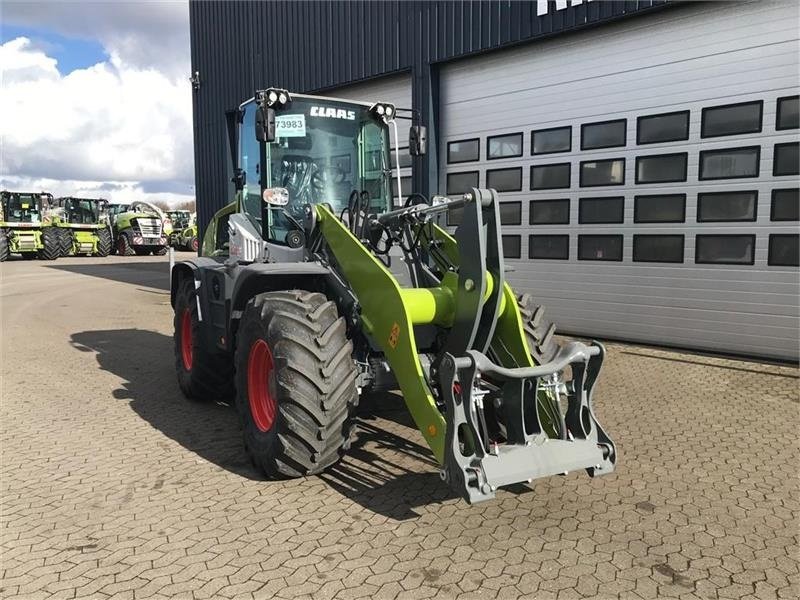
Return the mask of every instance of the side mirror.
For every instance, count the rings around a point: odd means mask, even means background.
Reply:
[[[275,109],[259,106],[256,112],[255,134],[256,138],[259,142],[270,143],[275,141],[276,137]]]
[[[427,150],[427,127],[420,125],[410,126],[409,135],[409,154],[412,156],[422,156],[426,154]]]
[[[234,174],[231,180],[234,184],[236,190],[239,191],[243,189],[246,183],[246,172],[239,168],[234,169]]]

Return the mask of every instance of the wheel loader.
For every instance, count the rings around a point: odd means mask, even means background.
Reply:
[[[104,257],[110,254],[112,246],[112,238],[111,229],[105,214],[108,200],[103,199],[68,197],[62,197],[55,200],[55,207],[52,213],[51,222],[58,232],[62,256],[73,255],[96,256]]]
[[[14,192],[3,190],[0,194],[0,262],[8,260],[12,253],[19,254],[25,259],[36,259],[53,260],[58,258],[61,253],[58,232],[50,223],[50,212],[53,199],[50,193]]]
[[[597,420],[591,399],[606,352],[601,344],[572,341],[559,346],[529,295],[517,296],[506,279],[497,193],[490,189],[473,189],[456,197],[412,195],[394,207],[390,156],[390,129],[396,137],[397,119],[410,114],[384,102],[359,102],[298,94],[274,88],[261,91],[227,115],[235,198],[208,223],[199,257],[176,263],[171,274],[175,359],[179,387],[189,399],[234,402],[242,423],[244,446],[252,461],[271,479],[318,474],[336,462],[350,447],[359,399],[369,392],[399,389],[412,418],[439,464],[441,478],[469,504],[494,498],[497,488],[580,469],[592,476],[613,472],[617,448]],[[417,123],[410,128],[410,154],[417,156],[426,152],[426,128]],[[460,211],[460,224],[454,232],[441,224],[448,211]]]
[[[165,230],[164,216],[158,208],[148,202],[136,201],[130,204],[119,204],[110,206],[113,240],[112,251],[122,256],[147,255],[151,253],[155,255],[165,255],[168,248],[168,234]]]

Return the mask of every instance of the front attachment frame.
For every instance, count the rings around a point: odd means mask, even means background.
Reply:
[[[588,346],[579,342],[569,342],[561,348],[551,362],[535,367],[507,368],[495,364],[483,353],[471,349],[463,358],[445,354],[439,369],[440,383],[446,406],[446,424],[445,457],[442,478],[470,504],[494,498],[496,488],[584,468],[590,476],[606,474],[613,471],[616,460],[616,447],[596,418],[592,405],[592,395],[605,354],[605,348],[597,341]],[[550,437],[542,426],[542,403],[539,399],[545,394],[567,397],[566,414],[559,414],[560,423],[555,437]],[[490,439],[486,423],[484,400],[493,401],[505,420],[505,439],[500,442]],[[568,366],[573,378],[565,383],[560,378]]]

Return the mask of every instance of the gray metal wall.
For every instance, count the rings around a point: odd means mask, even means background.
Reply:
[[[510,261],[514,284],[544,302],[561,329],[584,334],[782,358],[798,359],[799,292],[797,267],[768,266],[768,246],[770,234],[798,234],[798,223],[770,221],[772,189],[798,187],[798,176],[773,176],[774,144],[798,141],[798,130],[776,130],[776,99],[798,93],[800,45],[798,41],[799,4],[789,0],[781,2],[709,3],[681,6],[646,19],[614,24],[577,36],[552,39],[539,44],[490,54],[449,64],[441,71],[441,182],[451,173],[479,170],[481,185],[486,185],[486,169],[522,166],[522,191],[501,193],[503,201],[521,202],[521,225],[505,227],[503,232],[521,237],[521,259]],[[701,138],[701,114],[704,107],[763,100],[762,128],[754,133]],[[700,180],[697,174],[700,150],[760,146],[760,173],[756,178]],[[758,193],[756,221],[697,222],[697,193],[755,189]],[[756,235],[753,265],[696,264],[695,235],[735,233]],[[635,194],[686,193],[685,223],[655,224],[633,223]],[[637,145],[638,116],[690,110],[688,140]],[[636,184],[636,157],[688,152],[686,181],[658,184]],[[682,264],[632,261],[632,242],[635,234],[680,234],[685,236]],[[623,147],[581,151],[581,124],[626,118],[627,138]],[[625,158],[625,184],[620,186],[580,187],[579,161],[606,158]],[[624,196],[624,219],[622,224],[579,224],[579,198]],[[623,253],[621,262],[577,260],[579,234],[623,234]],[[531,130],[572,125],[572,148],[569,152],[531,156]],[[570,188],[530,191],[529,166],[565,162],[571,165]],[[570,198],[570,223],[563,225],[529,225],[529,203],[550,198]],[[569,234],[569,260],[527,259],[529,234]],[[523,133],[522,157],[486,160],[486,137],[515,131]],[[446,165],[448,142],[480,138],[480,160]]]
[[[278,85],[297,92],[326,90],[370,78],[405,71],[412,76],[412,103],[430,126],[432,140],[436,134],[436,63],[604,23],[632,15],[649,12],[666,6],[665,0],[636,0],[580,3],[550,2],[544,15],[536,1],[422,1],[400,2],[338,1],[326,2],[190,0],[192,73],[198,72],[200,84],[193,94],[196,186],[200,232],[214,213],[228,202],[230,190],[224,112],[252,96],[255,89]],[[435,155],[415,160],[413,188],[423,191],[434,185],[437,172]]]

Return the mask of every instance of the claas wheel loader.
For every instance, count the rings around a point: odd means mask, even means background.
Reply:
[[[398,207],[391,206],[390,126],[395,127],[398,110],[389,103],[364,103],[296,94],[269,88],[227,114],[236,195],[233,202],[218,212],[205,230],[200,257],[176,263],[171,276],[176,371],[181,390],[192,400],[234,400],[241,420],[246,451],[267,476],[278,478],[317,474],[336,462],[348,449],[359,398],[368,391],[399,389],[414,421],[441,467],[441,478],[469,503],[493,498],[497,488],[582,468],[591,476],[613,471],[617,449],[594,415],[592,396],[606,352],[601,344],[570,342],[558,347],[529,298],[518,298],[506,279],[497,192],[479,188],[454,198],[413,195]],[[421,155],[426,147],[425,127],[416,123],[410,129],[410,154]],[[461,210],[461,224],[453,233],[439,223],[443,214]]]
[[[12,253],[19,254],[25,259],[36,259],[53,260],[58,258],[61,253],[58,232],[51,224],[49,215],[53,198],[49,193],[18,192],[2,191],[0,195],[0,262],[8,260]]]
[[[98,256],[103,257],[110,255],[112,247],[112,238],[110,226],[105,217],[107,203],[106,199],[63,197],[56,200],[51,219],[52,225],[57,228],[62,256],[73,255]]]

